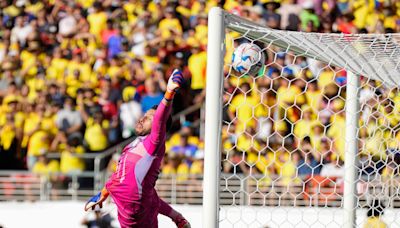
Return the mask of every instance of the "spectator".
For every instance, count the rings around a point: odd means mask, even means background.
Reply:
[[[108,49],[108,58],[112,58],[116,56],[122,52],[122,43],[123,43],[125,38],[122,36],[122,32],[121,29],[123,28],[119,28],[115,30],[114,34],[110,35],[110,36],[107,43]]]
[[[0,81],[0,92],[4,97],[4,95],[9,87],[8,86],[15,82],[14,81],[15,76],[13,73],[13,65],[11,62],[7,61],[5,61],[2,66],[3,70]]]
[[[336,4],[336,1],[332,0],[316,0],[318,1],[314,2],[315,7],[315,13],[320,17],[325,19],[326,18],[330,17],[332,13],[335,9]]]
[[[143,113],[148,112],[146,111],[150,109],[155,105],[156,105],[162,100],[163,96],[163,95],[159,89],[157,83],[152,79],[150,78],[145,81],[145,83],[146,95],[142,98],[141,102],[142,110]]]
[[[318,86],[317,82],[318,81],[314,79],[307,81],[307,92],[305,93],[306,99],[306,101],[311,110],[314,114],[317,113],[319,104],[320,104],[321,99],[322,95],[321,91]]]
[[[93,4],[93,12],[88,15],[87,20],[89,22],[90,28],[90,33],[94,35],[95,35],[97,40],[100,40],[100,36],[101,32],[102,31],[106,28],[107,22],[107,14],[102,10],[102,6],[101,2],[97,1],[96,0]]]
[[[305,137],[303,141],[301,151],[302,153],[299,161],[297,165],[297,171],[299,176],[304,177],[302,178],[317,175],[321,172],[322,164],[320,158],[321,158],[317,151],[311,146],[310,138],[309,137]]]
[[[200,148],[201,144],[201,143],[198,136],[194,135],[193,130],[193,126],[191,122],[187,121],[185,121],[181,126],[181,130],[171,135],[168,141],[166,142],[166,146],[167,150],[175,146],[179,146],[181,142],[181,139],[182,135],[188,135],[188,143],[192,145],[198,145]]]
[[[104,119],[102,114],[101,112],[97,112],[92,116],[94,117],[89,117],[86,112],[81,112],[81,116],[82,116],[86,126],[84,137],[84,141],[87,146],[88,150],[92,152],[97,152],[102,151],[107,148],[108,143],[108,139],[109,121]]]
[[[17,153],[16,155],[17,147],[17,129],[16,129],[14,117],[12,113],[7,113],[6,116],[6,120],[0,132],[0,144],[1,148],[0,159],[0,169],[11,169],[17,166]]]
[[[330,126],[328,131],[327,132],[327,136],[333,139],[335,139],[334,143],[335,153],[339,156],[341,160],[344,160],[345,146],[345,133],[346,123],[345,119],[344,102],[340,99],[335,99],[332,103],[334,115],[331,116],[330,122],[331,126]]]
[[[52,61],[51,59],[50,65],[47,70],[47,77],[52,80],[53,80],[53,83],[63,81],[63,79],[65,74],[65,70],[67,67],[69,61],[64,57],[61,49],[59,48],[55,48],[53,52]]]
[[[202,149],[198,149],[200,150],[197,150],[195,155],[194,157],[194,161],[190,167],[189,176],[190,174],[188,187],[187,189],[190,200],[195,200],[196,197],[194,193],[197,192],[202,191],[202,175],[204,172],[204,150]]]
[[[133,45],[131,50],[136,56],[140,57],[144,55],[145,53],[145,47],[147,46],[145,41],[150,41],[154,39],[155,37],[153,33],[149,32],[148,28],[145,27],[145,25],[135,25],[134,30],[134,32],[132,36]],[[144,17],[145,17],[145,15],[141,16]]]
[[[229,162],[225,162],[223,167],[223,171],[226,173],[244,174],[248,174],[249,169],[243,160],[243,153],[235,150],[228,153],[228,158]]]
[[[259,140],[255,138],[252,137],[256,135],[256,129],[252,127],[248,127],[250,128],[246,129],[245,128],[246,132],[237,132],[236,138],[237,140],[235,145],[237,150],[244,152],[253,153],[257,153],[262,150],[263,144],[264,143]]]
[[[179,157],[174,153],[172,153],[168,152],[168,156],[165,157],[163,163],[164,161],[162,168],[162,173],[165,177],[166,176],[176,175],[176,171],[180,163]]]
[[[115,25],[113,21],[109,19],[108,19],[106,23],[107,25],[106,29],[102,30],[101,33],[101,39],[103,44],[108,44],[110,37],[116,34],[117,34],[117,30],[118,30]]]
[[[196,103],[204,100],[205,94],[204,92],[206,75],[206,65],[207,61],[206,52],[202,50],[198,43],[193,45],[195,46],[192,46],[192,54],[189,58],[188,61],[188,67],[191,74],[191,88],[194,94]]]
[[[120,110],[120,116],[122,128],[122,137],[124,138],[128,138],[134,134],[134,127],[136,123],[142,115],[142,108],[139,102],[138,102],[134,100],[134,94],[136,94],[136,89],[133,87],[127,87],[123,90],[125,94],[131,93],[131,95],[126,95],[126,97],[124,97],[124,103],[121,105]]]
[[[313,150],[320,151],[321,151],[321,142],[322,138],[324,138],[325,131],[325,127],[317,120],[311,124],[311,132],[310,137],[311,143]]]
[[[340,158],[337,153],[334,149],[334,147],[333,143],[331,139],[327,137],[323,137],[321,140],[320,150],[318,151],[317,151],[321,156],[321,160],[323,163],[324,164],[336,159]]]
[[[74,34],[76,34],[75,33],[77,29],[77,22],[73,14],[73,10],[74,10],[71,6],[67,5],[66,4],[65,9],[64,15],[62,18],[59,22],[58,29],[59,27],[59,34],[65,37],[68,37]]]
[[[200,41],[200,44],[204,46],[207,45],[207,39],[208,31],[207,33],[208,18],[207,14],[203,13],[202,13],[198,15],[197,20],[197,24],[195,28],[195,36],[196,40]]]
[[[26,18],[22,17],[24,16],[20,16],[15,19],[15,25],[11,31],[11,35],[10,40],[12,43],[17,43],[17,42],[23,47],[25,46],[27,39],[29,35],[33,30],[33,29],[29,23],[27,23]]]
[[[122,98],[120,88],[118,83],[119,79],[116,77],[106,77],[100,83],[101,90],[100,97],[98,100],[99,105],[101,105],[103,110],[103,114],[108,118],[117,114],[117,107],[121,104],[122,100]],[[118,58],[113,58],[111,62],[112,62],[114,66],[110,66],[109,71],[110,75],[108,76],[114,75],[110,72],[112,67],[119,68],[119,72],[120,71],[125,69],[122,69],[118,66],[119,62],[118,63]],[[122,73],[125,74],[126,72]]]
[[[307,27],[311,22],[312,26],[312,31],[316,31],[317,27],[318,29],[320,25],[320,21],[318,17],[314,12],[314,5],[313,1],[307,0],[305,1],[304,1],[302,5],[303,9],[304,10],[300,13],[301,27],[302,30],[305,31],[307,30]]]
[[[204,149],[198,149],[195,154],[194,158],[194,162],[191,165],[190,170],[190,174],[194,176],[198,176],[203,174],[204,168]]]
[[[32,169],[35,162],[36,162],[37,158],[36,156],[40,154],[42,150],[48,151],[50,144],[50,133],[46,130],[50,125],[45,126],[48,122],[44,120],[49,117],[45,117],[45,109],[44,105],[37,105],[34,112],[32,111],[25,121],[24,130],[24,134],[22,144],[22,148],[27,148],[27,153],[28,157],[27,164],[29,169]]]
[[[274,105],[276,101],[272,91],[269,91],[266,85],[260,84],[259,88],[260,94],[261,92],[260,101],[261,105],[259,105],[254,109],[255,113],[254,114],[257,119],[257,138],[265,142],[267,141],[272,132],[272,126],[273,114],[275,109]]]
[[[173,7],[172,7],[167,6],[165,10],[165,18],[161,20],[158,27],[158,31],[162,38],[169,38],[173,35],[181,35],[182,33],[182,27],[179,21],[175,16],[175,12]]]
[[[350,3],[350,2],[346,0],[344,1],[339,1],[336,3],[337,9],[341,12],[339,13],[344,14],[348,12],[349,11]]]
[[[194,159],[194,157],[198,149],[196,145],[189,144],[188,141],[189,135],[187,134],[182,134],[180,138],[180,144],[176,146],[172,147],[170,153],[174,153],[178,156],[179,156],[183,157],[188,166],[190,167]]]
[[[69,97],[67,97],[64,102],[63,109],[57,112],[56,124],[59,130],[59,131],[52,143],[51,148],[52,150],[56,150],[60,143],[66,144],[67,140],[71,137],[79,137],[82,141],[82,133],[80,132],[82,124],[82,118],[79,112],[75,110],[75,103],[73,99]]]
[[[367,215],[368,218],[363,227],[366,228],[386,228],[387,226],[384,221],[383,222],[381,217],[382,217],[384,213],[384,207],[381,202],[380,200],[374,199],[368,210]]]
[[[186,163],[184,159],[183,159],[179,161],[179,164],[176,170],[176,174],[177,182],[178,182],[182,183],[187,181],[189,179],[190,173],[190,166]],[[180,157],[182,156],[177,156]]]
[[[259,5],[256,5],[249,8],[249,19],[252,21],[256,21],[261,25],[262,25],[266,26],[267,24],[266,20],[263,17],[263,7]]]
[[[298,180],[297,176],[303,174],[299,172],[298,174],[296,172],[296,160],[295,155],[293,156],[282,150],[277,152],[278,154],[278,158],[276,166],[278,177],[277,181],[283,186],[289,186],[293,185],[298,182]]]
[[[267,187],[271,185],[273,175],[276,174],[275,166],[272,164],[276,161],[273,160],[277,159],[273,157],[276,155],[270,151],[263,150],[259,152],[260,156],[258,156],[258,153],[247,153],[247,155],[246,162],[252,167],[251,169],[251,173],[254,174],[259,174],[263,176],[260,180],[258,180],[260,188],[261,187]]]
[[[352,34],[357,32],[357,29],[353,23],[353,19],[354,19],[352,15],[350,14],[345,14],[337,18],[337,26],[338,26],[337,30],[343,33],[348,34]]]
[[[281,16],[281,28],[283,29],[287,29],[288,27],[292,27],[290,24],[290,19],[291,15],[292,17],[294,16],[298,17],[300,13],[302,10],[302,8],[300,4],[296,4],[296,1],[294,0],[283,1],[279,9],[277,9],[277,11]]]
[[[61,153],[60,162],[60,169],[63,174],[71,175],[80,173],[80,172],[84,171],[85,167],[85,164],[83,159],[78,156],[82,154],[85,152],[84,148],[80,144],[80,140],[82,140],[78,137],[74,136],[69,139],[67,144],[65,148]]]
[[[57,175],[60,169],[59,162],[56,160],[52,160],[48,159],[46,155],[46,151],[42,151],[39,155],[37,161],[34,166],[32,170],[33,173],[38,175],[43,176],[48,179],[53,181],[57,181],[58,180]]]
[[[275,0],[265,0],[263,5],[265,9],[264,14],[263,12],[263,17],[266,21],[268,27],[275,29],[279,29],[281,26],[281,15],[276,12],[277,10],[280,6],[280,2]]]
[[[247,81],[243,81],[240,85],[240,90],[237,91],[238,94],[233,98],[229,106],[229,110],[228,114],[229,114],[231,120],[235,120],[236,130],[239,133],[244,131],[248,127],[252,127],[252,128],[256,127],[254,119],[252,119],[253,115],[252,111],[255,106],[259,103],[259,99],[256,93],[252,93],[250,90],[250,85]]]
[[[302,140],[306,137],[308,136],[309,137],[311,136],[313,119],[312,116],[313,115],[311,107],[307,105],[304,105],[301,107],[302,111],[302,117],[295,123],[294,128],[294,135],[298,144],[301,144]]]
[[[168,157],[169,158],[165,159],[164,164],[162,170],[162,174],[166,176],[176,176],[178,182],[184,182],[188,180],[190,173],[190,166],[185,162],[184,161],[185,156],[170,152],[168,152]]]
[[[399,167],[400,161],[400,149],[399,151],[400,145],[400,141],[397,140],[397,146],[395,147],[390,148],[387,150],[388,156],[387,163],[382,172],[382,177],[386,178],[390,178],[397,177],[400,173],[400,165]]]
[[[145,46],[143,58],[143,69],[146,74],[146,75],[150,75],[160,72],[162,75],[163,73],[162,67],[163,66],[159,65],[159,60],[158,56],[154,55],[156,54],[153,48],[149,45],[148,45],[146,46]],[[164,79],[161,80],[164,81]],[[163,91],[165,89],[164,87]]]
[[[330,162],[323,165],[321,171],[320,175],[326,177],[334,177],[338,178],[336,180],[337,185],[341,185],[342,182],[343,184],[344,173],[345,175],[344,163],[342,160],[338,159],[334,160],[333,158]]]

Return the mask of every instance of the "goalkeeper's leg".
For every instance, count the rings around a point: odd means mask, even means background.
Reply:
[[[180,213],[176,211],[167,203],[161,199],[159,199],[159,213],[172,219],[177,226],[179,228],[189,228],[191,227],[189,223]]]

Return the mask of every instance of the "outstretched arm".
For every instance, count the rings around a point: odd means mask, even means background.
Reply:
[[[180,88],[183,83],[183,75],[179,70],[175,69],[169,79],[167,86],[167,90],[153,117],[153,123],[150,135],[143,142],[144,146],[149,154],[152,155],[160,144],[165,139],[166,133],[166,124],[171,112],[171,105],[176,92]]]
[[[170,218],[177,226],[178,227],[190,227],[190,225],[188,221],[178,212],[171,207],[170,205],[160,198],[159,199],[159,214],[161,214]]]

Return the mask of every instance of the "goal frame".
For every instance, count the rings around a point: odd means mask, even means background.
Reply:
[[[221,138],[222,133],[223,87],[223,83],[224,77],[223,73],[225,49],[225,30],[228,28],[235,31],[244,33],[234,27],[230,26],[227,16],[251,24],[255,23],[226,12],[222,9],[218,7],[214,7],[209,11],[208,24],[207,70],[205,118],[205,152],[204,165],[203,194],[203,228],[215,228],[219,227],[219,199],[222,143]],[[347,72],[347,82],[346,87],[347,91],[345,111],[346,113],[346,125],[345,170],[343,203],[344,219],[343,224],[345,228],[356,227],[356,210],[357,206],[356,189],[356,157],[358,149],[358,140],[359,94],[360,77],[345,68]],[[288,47],[287,50],[297,52],[305,50],[300,50],[296,47]],[[269,41],[264,36],[264,41]]]

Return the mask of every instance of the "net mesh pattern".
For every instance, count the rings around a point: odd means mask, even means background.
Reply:
[[[222,135],[222,170],[220,186],[220,227],[340,227],[343,223],[343,204],[346,121],[345,117],[347,69],[361,76],[361,83],[358,89],[360,106],[358,111],[359,117],[357,163],[355,168],[357,173],[356,190],[357,204],[355,208],[357,215],[357,227],[367,223],[367,213],[384,212],[380,218],[390,227],[400,227],[400,222],[396,220],[400,203],[399,193],[400,155],[400,93],[398,88],[399,62],[398,34],[384,35],[361,35],[311,34],[273,30],[261,27],[229,14],[226,18],[229,29],[226,34],[226,56],[224,64],[223,118]],[[257,44],[266,56],[265,68],[256,76],[240,74],[233,69],[230,58],[236,46],[246,42]]]
[[[286,50],[290,50],[296,54],[319,60],[333,65],[345,68],[359,75],[364,75],[374,79],[379,80],[390,86],[394,86],[399,84],[397,79],[400,74],[400,34],[337,34],[315,33],[308,33],[288,31],[283,31],[266,28],[240,18],[234,15],[227,14],[226,17],[228,27],[233,30],[239,32],[256,41],[261,41],[266,42],[270,45],[278,46]]]

